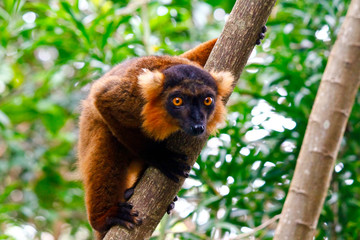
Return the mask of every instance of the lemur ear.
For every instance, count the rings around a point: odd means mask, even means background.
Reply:
[[[233,88],[234,81],[234,77],[233,76],[230,72],[226,71],[214,72],[216,71],[211,71],[210,73],[215,80],[216,83],[218,88],[218,94],[221,96],[228,96],[231,92]]]
[[[147,70],[149,69],[144,69],[144,73],[140,74],[138,77],[138,81],[143,97],[148,101],[152,100],[159,96],[160,95],[162,90],[163,90],[164,78],[165,78],[163,74],[157,70],[153,71]]]

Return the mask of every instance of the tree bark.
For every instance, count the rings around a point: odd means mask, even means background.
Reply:
[[[237,80],[240,75],[255,44],[261,31],[262,26],[264,26],[274,4],[276,0],[263,0],[259,1],[245,0],[238,0],[235,4],[222,33],[219,38],[206,64],[205,69],[219,71],[224,70],[232,72]],[[183,184],[184,179],[181,179],[179,183],[175,183],[166,177],[157,169],[150,167],[145,172],[143,176],[137,185],[134,194],[129,201],[134,205],[134,209],[139,210],[139,216],[143,217],[143,222],[141,226],[137,226],[134,230],[128,230],[119,226],[115,226],[109,231],[104,239],[149,239],[151,235],[166,212],[168,206],[172,201]],[[168,139],[167,144],[170,149],[186,153],[189,157],[189,164],[192,166],[195,162],[208,137],[191,137],[179,132]]]
[[[327,192],[340,144],[360,83],[360,0],[353,0],[350,6],[346,17],[330,55],[315,101],[309,120],[293,178],[282,212],[281,218],[276,230],[274,239],[282,239],[300,240],[313,239],[318,220]]]

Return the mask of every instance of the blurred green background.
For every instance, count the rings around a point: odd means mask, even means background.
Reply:
[[[76,168],[76,145],[78,133],[79,102],[86,97],[91,83],[117,63],[132,57],[153,54],[178,55],[202,42],[218,36],[235,1],[166,0],[158,1],[120,1],[94,0],[50,1],[0,0],[0,239],[92,239],[91,227],[87,223],[83,197],[84,193]],[[347,10],[349,1],[285,0],[277,3],[267,23],[268,31],[262,45],[256,47],[229,103],[228,122],[216,137],[211,137],[184,185],[174,212],[164,218],[152,239],[227,239],[248,231],[280,213],[291,179],[315,95],[331,49]],[[360,233],[359,159],[360,155],[360,96],[358,95],[341,147],[327,198],[319,221],[316,239],[359,239]],[[271,239],[276,226],[272,225],[255,234],[256,239]]]

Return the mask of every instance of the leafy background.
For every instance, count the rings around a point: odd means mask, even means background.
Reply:
[[[153,54],[177,55],[202,42],[218,36],[235,1],[165,0],[139,4],[144,1],[75,0],[69,1],[54,0],[48,1],[0,0],[0,239],[92,239],[91,229],[87,222],[83,198],[84,194],[76,168],[76,145],[78,133],[79,102],[86,97],[91,83],[117,63],[132,57]],[[277,3],[267,23],[268,31],[262,45],[256,47],[229,103],[228,121],[219,134],[210,139],[194,167],[190,178],[185,183],[173,214],[164,218],[152,239],[227,239],[249,231],[256,226],[280,213],[291,179],[315,95],[331,49],[347,10],[349,1],[285,0]],[[358,94],[341,146],[331,184],[316,232],[316,239],[357,239],[360,235],[359,157],[360,153],[360,98]],[[274,233],[275,224],[254,234],[256,239],[271,239]]]

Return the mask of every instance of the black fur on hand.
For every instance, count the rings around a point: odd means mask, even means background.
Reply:
[[[179,177],[185,177],[185,178],[189,177],[189,172],[191,168],[186,162],[188,158],[186,155],[169,150],[166,146],[164,142],[158,142],[150,147],[144,152],[143,157],[147,163],[154,167],[159,169],[162,173],[175,182],[179,182]]]

